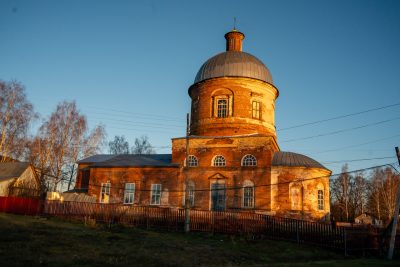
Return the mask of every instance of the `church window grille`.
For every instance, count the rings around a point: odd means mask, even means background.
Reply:
[[[215,155],[213,162],[213,166],[217,167],[221,167],[226,166],[226,161],[224,157],[220,155],[216,156]]]
[[[189,155],[188,158],[188,162],[187,166],[190,167],[197,167],[198,165],[198,159],[197,157],[193,155]]]
[[[250,155],[245,155],[242,160],[242,166],[257,166],[257,162],[256,158],[252,155],[248,154]]]
[[[217,117],[222,118],[224,118],[228,116],[228,100],[226,99],[218,99],[217,102]]]

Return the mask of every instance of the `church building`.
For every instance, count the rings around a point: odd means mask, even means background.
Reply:
[[[331,171],[313,159],[297,153],[280,151],[277,140],[274,115],[275,101],[279,94],[268,68],[254,56],[241,50],[244,34],[235,29],[225,34],[226,44],[226,51],[213,56],[202,65],[188,91],[191,101],[191,110],[189,136],[172,138],[172,154],[132,155],[97,155],[79,160],[79,170],[75,189],[95,197],[99,203],[122,203],[128,205],[151,205],[165,207],[184,207],[186,198],[192,209],[226,211],[239,211],[256,212],[280,216],[317,220],[328,219],[330,210],[329,181]]]

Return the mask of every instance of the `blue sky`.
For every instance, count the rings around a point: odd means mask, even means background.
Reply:
[[[76,100],[79,108],[86,115],[91,127],[99,123],[105,124],[109,140],[116,135],[124,135],[132,144],[135,137],[147,134],[158,153],[170,153],[170,138],[184,136],[186,114],[189,110],[190,102],[187,91],[201,65],[209,58],[225,49],[224,34],[233,28],[233,17],[237,18],[237,28],[246,35],[243,49],[261,59],[270,70],[280,95],[276,103],[276,127],[281,150],[302,153],[318,160],[336,173],[346,160],[385,158],[381,159],[348,162],[350,170],[396,162],[394,147],[400,145],[400,104],[400,85],[400,1],[150,1],[31,1],[1,0],[0,7],[0,79],[7,80],[16,79],[25,85],[28,98],[42,117],[46,118],[59,102],[65,100]],[[349,117],[286,130],[280,129],[390,105],[394,106]],[[39,121],[34,124],[33,129],[39,125]]]

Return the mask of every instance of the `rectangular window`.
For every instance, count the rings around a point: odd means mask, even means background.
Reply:
[[[217,117],[222,118],[224,118],[228,116],[228,100],[226,99],[218,99],[217,102]]]
[[[260,109],[260,102],[254,101],[252,103],[252,117],[256,119],[260,119],[261,118],[260,114],[261,116]]]
[[[152,184],[151,187],[151,205],[160,205],[161,201],[161,184]]]
[[[324,191],[322,190],[318,190],[318,210],[324,210]]]
[[[252,208],[254,205],[254,188],[252,187],[244,187],[243,190],[243,207],[248,208]]]
[[[127,183],[125,184],[124,199],[124,204],[133,204],[134,202],[135,184],[136,183]]]
[[[194,205],[194,199],[195,195],[194,197],[195,192],[194,190],[194,186],[189,186],[188,190],[189,196],[189,203],[190,207],[193,207]]]
[[[100,200],[101,203],[109,203],[110,199],[110,190],[111,184],[109,183],[101,183],[101,187]]]

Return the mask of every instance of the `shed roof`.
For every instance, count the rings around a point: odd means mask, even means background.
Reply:
[[[12,178],[16,178],[20,177],[23,173],[30,165],[28,162],[2,162],[4,163],[0,163],[0,181],[3,180],[7,180]]]

